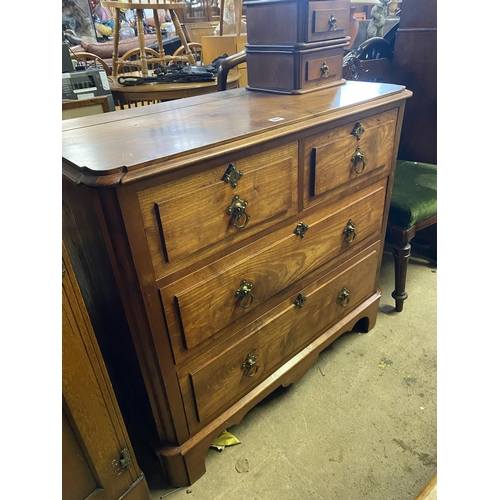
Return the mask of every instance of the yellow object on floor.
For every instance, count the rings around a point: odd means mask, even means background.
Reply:
[[[217,449],[221,451],[227,446],[236,445],[241,443],[235,436],[225,430],[219,437],[212,442],[211,447]]]

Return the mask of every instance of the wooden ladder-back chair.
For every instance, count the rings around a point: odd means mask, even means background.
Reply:
[[[133,1],[117,0],[102,0],[102,6],[114,9],[115,18],[114,45],[112,67],[112,76],[116,77],[119,72],[119,67],[124,63],[123,58],[118,57],[118,45],[120,33],[120,9],[135,10],[137,17],[137,34],[139,41],[139,59],[142,63],[139,69],[144,77],[148,76],[148,61],[145,53],[144,28],[144,10],[149,9],[153,10],[153,14],[156,34],[158,43],[158,55],[153,62],[157,62],[163,65],[175,59],[185,61],[192,65],[196,64],[195,60],[192,54],[188,49],[188,44],[184,32],[181,27],[176,11],[184,9],[185,3],[174,0],[139,0]],[[158,12],[160,10],[164,10],[169,14],[182,44],[186,49],[186,55],[175,58],[165,54],[163,48],[160,22]]]
[[[128,51],[121,57],[122,64],[118,68],[118,74],[140,71],[143,65],[143,61],[141,59],[141,53],[145,57],[148,70],[154,70],[157,63],[154,61],[159,57],[159,53],[155,50],[151,48],[145,47],[142,52],[141,48],[135,48]]]
[[[175,58],[181,56],[186,56],[189,51],[193,56],[197,64],[198,63],[203,64],[202,44],[197,42],[187,42],[187,49],[183,45],[174,51],[173,56]]]
[[[103,68],[107,75],[110,76],[112,72],[111,69],[105,61],[100,57],[94,54],[87,52],[70,53],[71,59],[83,64],[85,68],[99,69]]]
[[[387,82],[405,85],[414,93],[406,107],[391,200],[386,237],[393,247],[395,278],[395,288],[392,294],[397,312],[401,312],[408,295],[406,288],[407,269],[412,247],[411,242],[418,232],[425,235],[426,241],[434,251],[437,247],[437,233],[428,230],[437,228],[437,165],[436,140],[437,130],[436,107],[436,44],[435,14],[436,0],[406,0],[394,42],[394,52],[390,43],[382,38],[375,37],[363,42],[352,57],[347,57],[344,61],[343,76],[348,80]],[[434,261],[437,254],[428,254],[429,260]]]

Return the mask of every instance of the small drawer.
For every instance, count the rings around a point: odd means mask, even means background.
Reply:
[[[307,206],[315,202],[316,198],[350,181],[362,180],[370,173],[378,169],[389,172],[393,158],[394,140],[398,113],[395,109],[356,121],[323,133],[308,137],[305,141],[305,156],[304,160],[306,180],[309,184],[305,194],[304,205]]]
[[[302,82],[301,87],[304,89],[310,89],[316,87],[323,87],[333,82],[340,82],[342,78],[343,49],[333,49],[329,48],[316,52],[312,52],[304,56],[302,63],[302,70],[301,74]]]
[[[356,257],[348,261],[338,269],[328,274],[287,299],[262,319],[238,332],[239,341],[221,352],[213,349],[197,361],[179,370],[178,375],[190,426],[195,427],[222,412],[238,399],[260,383],[309,343],[349,313],[375,292],[380,241]]]
[[[350,3],[343,0],[335,1],[317,1],[309,2],[308,15],[308,42],[314,42],[334,39],[348,35],[349,17]]]
[[[348,0],[318,0],[314,1],[302,0],[245,0],[247,31],[247,42],[251,45],[275,45],[293,47],[300,47],[307,43],[328,41],[348,37],[350,3]]]
[[[260,90],[288,94],[300,94],[333,86],[337,86],[346,83],[342,76],[342,60],[345,43],[335,45],[322,45],[304,49],[292,49],[252,46],[248,45],[246,50],[247,58],[248,84],[247,88],[251,90]]]
[[[177,362],[181,361],[189,350],[213,337],[219,332],[250,312],[265,311],[268,300],[320,266],[370,238],[374,239],[380,237],[386,189],[385,181],[369,187],[340,203],[294,223],[273,235],[264,238],[219,261],[165,287],[160,290],[175,358]]]
[[[138,193],[143,218],[154,267],[159,278],[169,265],[200,254],[207,255],[212,250],[216,250],[241,240],[265,228],[297,213],[297,175],[298,153],[297,142],[289,144],[245,158],[232,159],[207,171],[147,189]]]

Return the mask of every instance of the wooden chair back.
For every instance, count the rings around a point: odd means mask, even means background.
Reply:
[[[100,69],[101,66],[109,77],[112,73],[111,69],[105,61],[100,57],[94,54],[87,52],[72,52],[70,55],[71,59],[83,64],[85,68]]]

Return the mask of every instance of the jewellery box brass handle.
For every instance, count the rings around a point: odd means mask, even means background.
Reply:
[[[325,78],[329,76],[329,68],[325,61],[323,63],[320,69],[321,74],[322,75],[320,76]]]
[[[340,303],[341,307],[346,307],[350,299],[349,296],[349,290],[345,287],[343,287],[340,293],[337,298],[338,302]]]
[[[348,243],[352,243],[356,236],[355,229],[355,224],[350,218],[343,230],[343,234],[347,235],[346,236],[346,242]]]
[[[248,202],[242,199],[237,195],[235,195],[230,206],[228,208],[226,213],[233,216],[233,226],[240,229],[246,226],[250,218],[250,216],[245,210],[247,206]]]
[[[242,366],[242,368],[244,371],[246,376],[251,377],[253,377],[257,372],[260,366],[256,364],[256,360],[258,356],[259,355],[253,354],[248,354],[245,361]]]
[[[354,154],[351,159],[351,161],[354,165],[354,169],[357,174],[359,174],[363,172],[366,166],[365,157],[364,153],[358,145]],[[363,166],[359,167],[360,163]]]
[[[331,14],[329,19],[328,21],[329,29],[331,29],[336,30],[338,26],[337,23],[337,19],[336,19],[334,14]]]
[[[234,295],[240,298],[238,302],[239,306],[245,309],[249,307],[252,303],[255,297],[251,293],[252,287],[253,289],[253,284],[244,280],[242,280],[239,287],[236,291]]]

